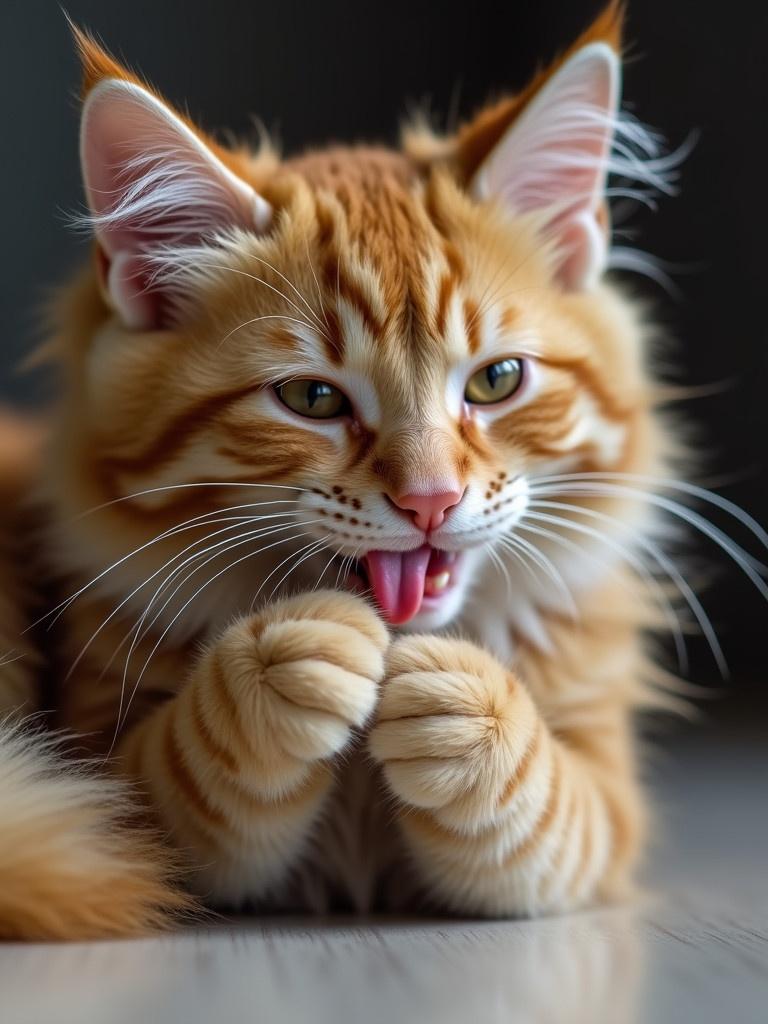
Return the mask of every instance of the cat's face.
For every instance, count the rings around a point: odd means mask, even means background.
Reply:
[[[102,291],[116,314],[97,326],[86,360],[90,442],[114,497],[162,488],[136,500],[143,509],[163,512],[179,498],[178,485],[245,484],[244,490],[209,492],[218,507],[254,503],[261,549],[270,549],[275,583],[290,572],[290,583],[337,582],[371,591],[389,622],[431,629],[453,620],[491,559],[522,543],[514,534],[537,479],[577,469],[622,468],[644,390],[635,328],[622,302],[596,283],[604,248],[603,177],[598,158],[556,180],[558,164],[540,160],[547,203],[531,201],[531,182],[523,180],[519,205],[506,202],[517,180],[502,150],[525,145],[512,131],[466,174],[457,169],[474,136],[449,159],[401,154],[380,150],[334,150],[279,164],[265,157],[225,167],[209,148],[187,183],[169,155],[168,131],[192,151],[186,165],[201,160],[199,145],[131,85],[106,81],[86,111],[83,161],[98,233]],[[603,45],[579,52],[542,91],[575,117],[574,88],[580,105],[590,102],[583,156],[607,144],[594,138],[594,109],[615,102],[611,51]],[[104,181],[109,154],[120,143],[121,114],[126,125],[145,117],[150,128],[133,133],[135,151],[115,180]],[[205,241],[186,224],[195,214],[218,219],[216,242]],[[216,186],[203,209],[200,188]]]

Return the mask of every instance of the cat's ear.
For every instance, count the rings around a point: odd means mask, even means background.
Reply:
[[[226,163],[228,154],[217,146],[82,33],[74,30],[83,65],[84,79],[80,145],[84,188],[97,243],[101,277],[107,299],[127,327],[145,330],[167,327],[170,306],[152,260],[161,250],[197,244],[235,226],[261,233],[271,220],[271,207]]]
[[[589,288],[598,280],[607,262],[609,225],[605,190],[620,99],[621,67],[619,53],[621,7],[612,2],[599,19],[555,67],[539,75],[523,94],[483,112],[459,134],[457,155],[469,192],[479,200],[499,200],[515,213],[540,212],[544,232],[557,243],[558,275],[564,286],[571,289]]]

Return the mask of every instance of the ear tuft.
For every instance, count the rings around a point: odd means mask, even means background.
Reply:
[[[108,301],[128,327],[145,330],[166,328],[173,316],[172,297],[157,279],[155,258],[165,250],[215,243],[215,238],[233,227],[263,233],[271,221],[271,206],[228,165],[227,155],[132,74],[113,61],[92,39],[73,27],[83,63],[85,96],[81,125],[81,161],[86,196],[90,212],[87,222],[94,230],[99,247],[99,267]]]
[[[151,87],[136,74],[113,58],[104,47],[99,44],[91,32],[81,28],[73,22],[69,15],[65,14],[75,45],[81,68],[81,99],[85,99],[90,91],[101,81],[111,79],[133,82],[151,92]]]
[[[605,266],[607,246],[604,217],[605,184],[614,135],[620,88],[620,66],[615,52],[604,43],[597,42],[578,50],[542,87],[478,169],[468,188],[478,200],[500,200],[515,213],[541,212],[548,235],[555,239],[560,251],[559,277],[569,288],[590,287]]]
[[[587,29],[556,59],[546,67],[538,71],[522,91],[512,96],[507,96],[492,104],[486,106],[460,128],[456,141],[454,158],[461,176],[465,181],[469,181],[483,161],[513,123],[550,79],[581,50],[595,43],[603,43],[620,58],[621,54],[625,6],[621,0],[611,0]]]
[[[558,277],[567,288],[591,287],[606,265],[608,220],[605,187],[618,120],[621,76],[620,56],[623,4],[613,0],[567,52],[551,66],[537,75],[523,92],[488,107],[460,130],[455,142],[454,163],[458,175],[475,199],[499,201],[514,213],[540,212],[543,228],[556,244],[559,264]]]

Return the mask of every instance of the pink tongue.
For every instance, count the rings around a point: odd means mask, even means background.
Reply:
[[[407,552],[383,551],[369,551],[364,559],[370,583],[376,600],[385,618],[392,624],[402,624],[414,617],[420,609],[424,593],[425,579],[432,550],[427,544],[418,549]]]

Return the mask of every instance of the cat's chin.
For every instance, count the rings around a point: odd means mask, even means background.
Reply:
[[[443,596],[438,599],[431,599],[425,598],[418,613],[407,622],[399,624],[395,628],[401,632],[434,632],[450,624],[460,613],[464,604],[466,588],[457,586]]]

